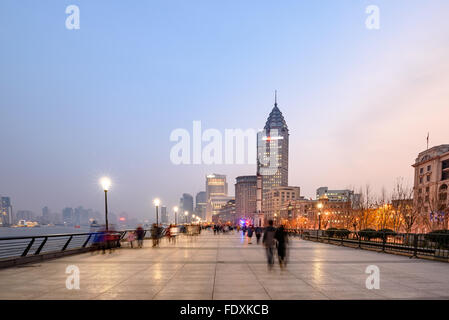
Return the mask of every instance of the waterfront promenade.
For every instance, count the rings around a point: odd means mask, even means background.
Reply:
[[[286,270],[280,270],[277,264],[271,272],[267,268],[264,249],[254,241],[250,244],[238,233],[214,236],[212,232],[203,232],[200,236],[194,237],[181,236],[176,246],[163,239],[160,248],[151,248],[151,243],[147,240],[143,249],[122,248],[110,254],[96,254],[86,253],[64,257],[39,263],[0,269],[0,299],[193,299],[381,299],[449,299],[449,263],[439,262],[337,246],[291,238],[290,246],[289,263]],[[365,272],[368,265],[376,265],[380,271],[380,289],[367,289],[365,283],[368,276]],[[66,289],[66,268],[71,265],[79,268],[80,289]]]

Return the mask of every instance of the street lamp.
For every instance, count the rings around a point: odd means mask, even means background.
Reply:
[[[185,218],[185,223],[187,223],[187,221],[188,211],[186,211],[184,212]]]
[[[153,202],[156,207],[156,224],[158,227],[158,208],[160,204],[160,201],[157,197]]]
[[[175,225],[177,225],[177,219],[178,207],[176,206],[174,207],[175,217]]]
[[[321,202],[317,204],[317,206],[320,211],[318,213],[319,229],[317,230],[321,230],[321,209],[323,208],[323,204]]]
[[[109,189],[111,184],[111,180],[107,177],[103,177],[102,179],[101,177],[100,183],[105,193],[105,219],[106,231],[108,231],[108,214],[107,197],[107,193]]]

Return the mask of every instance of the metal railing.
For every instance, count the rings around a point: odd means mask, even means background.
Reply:
[[[321,230],[299,229],[289,229],[288,233],[293,236],[297,236],[307,240],[338,245],[356,248],[376,250],[381,252],[400,253],[409,255],[413,257],[432,257],[444,260],[449,260],[449,234],[438,233],[424,234],[400,233],[376,231],[358,231],[358,232],[346,230]]]
[[[29,236],[0,237],[0,261],[3,260],[13,259],[23,257],[37,256],[42,254],[62,252],[79,249],[90,248],[95,244],[96,236],[103,234],[103,232],[92,232],[88,233],[79,233],[57,234]],[[134,232],[136,229],[127,229],[129,230],[112,231],[108,232],[117,236],[117,242],[126,241],[129,232]],[[144,229],[144,238],[148,239],[152,237],[151,229]],[[163,237],[166,233],[166,229],[162,227],[158,234],[159,237]]]
[[[96,236],[102,234],[101,232],[92,232],[90,233],[80,233],[58,234],[31,236],[26,236],[4,237],[0,238],[0,259],[4,259],[24,257],[49,253],[62,252],[76,249],[91,248]],[[134,230],[123,230],[121,231],[112,231],[108,234],[116,234],[119,241],[126,239],[127,233]],[[150,230],[144,230],[144,236],[150,235]]]

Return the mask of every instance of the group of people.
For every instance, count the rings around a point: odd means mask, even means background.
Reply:
[[[127,232],[126,239],[129,243],[131,248],[135,247],[134,246],[134,241],[138,240],[137,241],[137,246],[138,248],[142,248],[143,246],[143,242],[145,234],[145,232],[142,226],[140,224],[136,229],[135,231],[131,231]]]
[[[220,232],[224,234],[225,234],[233,230],[233,227],[225,224],[226,225],[220,224],[214,224],[212,228],[213,228],[214,234],[215,235],[219,234]]]
[[[252,238],[255,233],[257,244],[261,243],[260,242],[261,236],[262,236],[263,230],[261,227],[254,227],[253,225],[249,225],[251,226],[241,228],[244,236],[246,232],[246,234],[248,239],[248,244],[252,244]]]
[[[105,226],[101,227],[98,231],[96,230],[92,230],[93,237],[92,240],[92,245],[93,253],[100,251],[104,254],[106,253],[106,250],[109,250],[109,254],[113,252],[115,248],[120,247],[120,234],[116,231],[114,226],[112,224],[107,230]]]
[[[255,233],[258,245],[263,234],[262,242],[266,250],[268,266],[270,270],[273,268],[274,262],[274,256],[276,251],[279,263],[281,269],[285,269],[287,262],[287,254],[288,238],[288,234],[283,226],[276,228],[273,225],[273,220],[269,220],[268,225],[264,230],[260,227],[254,227],[253,225],[245,226],[241,229],[244,236],[246,232],[246,236],[248,240],[248,244],[252,244],[252,238]]]
[[[242,227],[238,226],[235,227],[226,225],[220,225],[216,224],[212,226],[214,234],[226,233],[235,229],[238,231],[242,230],[242,234],[248,238],[248,244],[252,244],[252,238],[255,233],[257,244],[259,244],[261,239],[266,251],[267,260],[269,271],[274,267],[274,257],[276,252],[281,270],[285,268],[287,263],[287,257],[288,235],[283,225],[277,228],[273,227],[273,220],[269,220],[268,225],[265,229],[251,225]],[[108,249],[111,254],[115,248],[120,246],[120,233],[113,228],[103,229],[94,233],[93,241],[92,245],[94,252],[98,249],[105,253]],[[195,234],[201,233],[201,226],[193,226],[199,229],[194,232],[192,228],[188,229],[183,226],[178,226],[173,224],[164,229],[163,227],[153,224],[151,231],[151,237],[153,241],[153,247],[158,247],[161,238],[165,235],[170,243],[175,244],[178,235],[183,232]],[[124,239],[128,242],[131,248],[134,248],[134,243],[137,239],[137,248],[142,248],[146,232],[140,224],[134,231],[128,231]]]

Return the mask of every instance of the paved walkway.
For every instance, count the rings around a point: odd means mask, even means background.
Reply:
[[[111,254],[80,254],[34,264],[0,270],[0,299],[280,299],[449,299],[449,264],[343,247],[295,239],[291,241],[289,266],[283,271],[277,266],[269,272],[265,261],[265,251],[253,241],[249,246],[239,233],[215,236],[211,233],[204,232],[198,237],[181,237],[175,246],[164,240],[160,248],[151,248],[148,241],[143,249],[123,248]],[[377,265],[380,270],[380,289],[367,289],[365,283],[368,276],[364,271],[368,265]],[[80,271],[80,290],[66,288],[66,268],[70,265],[76,265]]]

